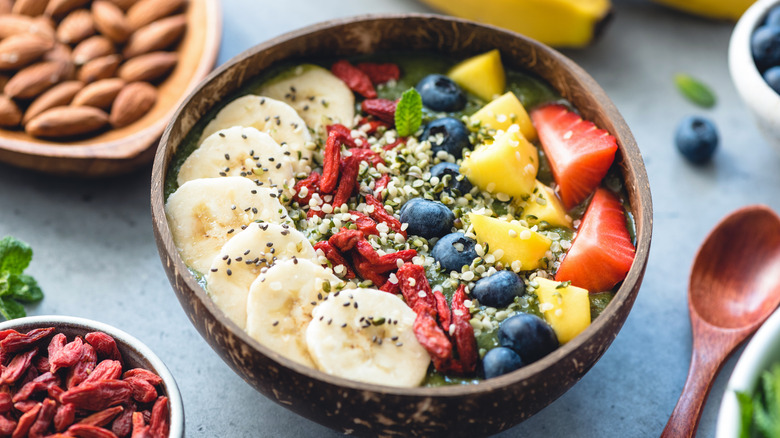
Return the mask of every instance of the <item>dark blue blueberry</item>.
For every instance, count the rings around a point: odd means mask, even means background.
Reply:
[[[450,162],[442,162],[433,166],[430,171],[432,177],[436,177],[440,180],[443,180],[446,174],[450,176],[448,184],[446,186],[445,190],[452,194],[452,189],[456,190],[460,195],[464,195],[470,191],[473,187],[469,180],[464,176],[460,174],[458,165]]]
[[[534,362],[555,350],[559,345],[557,337],[550,325],[540,318],[532,314],[520,313],[503,321],[499,326],[498,333],[499,345],[510,348],[519,354],[527,364]]]
[[[428,200],[421,198],[415,198],[403,206],[400,213],[400,219],[402,223],[407,223],[408,227],[406,230],[409,235],[416,235],[429,239],[435,237],[440,237],[451,232],[455,218],[453,212],[446,206],[440,202]]]
[[[511,372],[525,366],[525,364],[520,356],[514,350],[504,347],[496,347],[487,352],[483,359],[483,367],[485,378],[488,379],[500,376]]]
[[[492,307],[501,308],[505,307],[512,303],[515,297],[522,296],[525,291],[525,286],[523,281],[518,275],[511,271],[504,270],[478,280],[470,294],[478,300],[480,304]]]
[[[753,34],[751,38],[751,49],[754,60],[759,70],[763,71],[771,66],[780,65],[780,25],[766,25],[758,28]]]
[[[767,25],[776,26],[780,26],[780,5],[775,6],[768,12],[765,23]]]
[[[697,164],[701,164],[706,162],[710,159],[717,147],[719,142],[719,134],[713,122],[706,118],[697,116],[689,116],[682,120],[678,126],[675,136],[675,144],[679,151],[691,162]]]
[[[419,93],[422,99],[423,105],[434,111],[438,111],[453,112],[462,110],[465,106],[466,102],[466,98],[459,86],[446,76],[439,74],[430,74],[419,81],[415,88]]]
[[[780,94],[780,65],[769,68],[766,72],[764,72],[763,76],[766,81],[769,85],[776,93]]]
[[[452,155],[457,159],[462,158],[462,150],[465,148],[471,148],[468,131],[464,124],[459,120],[449,117],[445,117],[433,121],[427,124],[422,135],[422,140],[429,140],[432,146],[431,148],[435,155],[438,151],[444,151]],[[440,133],[442,136],[440,141],[438,137]]]
[[[478,257],[475,249],[476,241],[459,232],[448,234],[439,239],[433,248],[431,254],[435,260],[439,262],[442,268],[448,271],[456,271],[460,272],[462,266],[471,264],[474,259]]]

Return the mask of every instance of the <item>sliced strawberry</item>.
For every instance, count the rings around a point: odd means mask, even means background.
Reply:
[[[555,180],[559,186],[562,200],[567,209],[574,207],[587,198],[599,184],[606,174],[613,161],[617,146],[616,139],[606,131],[598,128],[591,122],[583,119],[562,105],[550,104],[531,111],[531,117],[538,133],[539,139],[550,163]]]
[[[616,284],[624,279],[632,264],[635,254],[635,249],[626,226],[626,219],[622,205],[616,196],[606,188],[598,188],[583,217],[581,225],[571,247],[562,262],[555,276],[555,281],[570,281],[574,285],[586,289],[592,293],[611,290]]]

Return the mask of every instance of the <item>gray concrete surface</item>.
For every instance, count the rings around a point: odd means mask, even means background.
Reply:
[[[762,202],[780,211],[780,157],[762,140],[745,106],[739,101],[727,71],[726,52],[732,24],[703,21],[638,0],[615,2],[615,19],[600,42],[585,50],[564,52],[584,67],[604,87],[631,126],[645,158],[655,203],[655,234],[645,280],[633,310],[619,336],[598,364],[571,390],[533,418],[499,436],[560,437],[658,437],[685,381],[691,347],[686,293],[691,259],[704,236],[721,217],[740,206]],[[149,171],[98,181],[69,180],[0,165],[0,236],[11,234],[32,244],[36,254],[29,272],[36,276],[47,294],[42,304],[28,308],[30,314],[66,314],[98,319],[134,334],[160,355],[177,378],[185,404],[188,437],[325,437],[337,434],[296,415],[255,392],[229,369],[200,337],[182,312],[162,269],[153,239],[149,209]],[[224,37],[219,58],[220,64],[250,46],[300,26],[332,18],[370,12],[428,11],[426,7],[412,0],[376,0],[286,1],[224,0]],[[672,141],[675,125],[684,115],[702,113],[717,121],[721,134],[721,146],[711,166],[691,167],[677,154]],[[673,87],[672,74],[690,72],[712,86],[720,99],[714,110],[701,110],[684,100]],[[705,410],[698,436],[713,437],[718,409],[727,378],[736,362],[733,357],[720,373]]]

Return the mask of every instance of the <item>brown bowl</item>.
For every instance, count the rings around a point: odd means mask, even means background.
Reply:
[[[209,76],[181,106],[163,135],[153,167],[151,199],[155,235],[163,265],[180,302],[199,332],[234,371],[267,397],[305,417],[342,432],[368,436],[383,435],[414,436],[482,436],[502,431],[530,417],[563,394],[593,366],[617,335],[635,300],[646,266],[651,239],[652,213],[650,189],[642,158],[630,130],[606,94],[586,72],[559,53],[539,43],[512,32],[459,19],[430,15],[411,14],[355,17],[319,24],[275,38],[238,55]],[[164,211],[164,181],[173,155],[193,126],[218,104],[272,65],[288,60],[303,60],[316,56],[340,57],[398,49],[437,51],[461,58],[499,47],[505,64],[510,68],[530,71],[542,77],[586,117],[618,138],[619,150],[616,160],[622,172],[636,223],[637,249],[634,264],[607,309],[583,333],[544,358],[515,372],[474,385],[405,389],[361,383],[332,376],[288,360],[257,342],[233,323],[214,304],[177,254]]]

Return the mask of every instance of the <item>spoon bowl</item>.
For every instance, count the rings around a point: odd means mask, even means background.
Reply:
[[[767,319],[780,303],[780,240],[780,217],[766,206],[757,205],[741,208],[723,219],[709,234],[697,253],[691,272],[688,297],[693,339],[693,351],[688,377],[679,400],[663,432],[662,437],[692,437],[697,427],[703,406],[715,376],[731,353]]]

